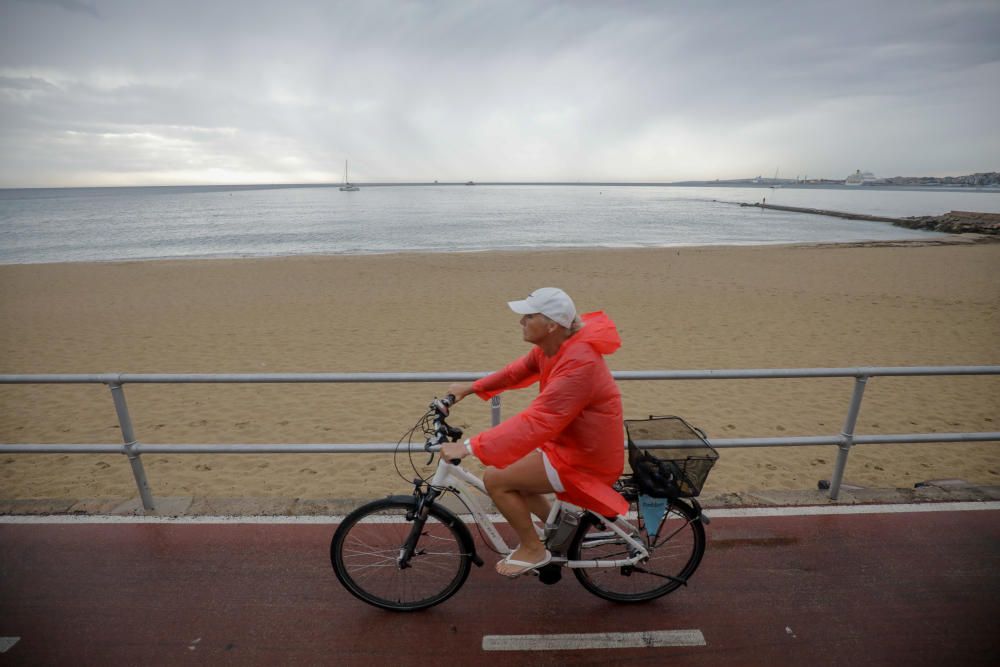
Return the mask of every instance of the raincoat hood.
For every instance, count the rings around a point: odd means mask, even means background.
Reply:
[[[584,314],[580,317],[584,326],[567,341],[562,345],[584,343],[590,345],[594,350],[602,355],[611,355],[621,347],[621,340],[614,322],[602,311],[597,311]]]

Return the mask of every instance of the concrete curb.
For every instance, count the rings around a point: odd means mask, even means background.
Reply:
[[[376,497],[360,498],[318,498],[243,497],[237,498],[213,497],[155,497],[156,510],[143,511],[139,498],[42,499],[0,499],[0,515],[34,515],[189,516],[334,516],[343,515]],[[698,499],[704,508],[775,507],[784,506],[827,506],[873,504],[894,504],[972,501],[1000,501],[1000,486],[979,486],[958,480],[939,480],[926,482],[912,489],[872,489],[843,485],[838,501],[830,500],[825,490],[784,491],[755,491],[708,494]],[[449,496],[446,505],[459,512],[465,510]]]

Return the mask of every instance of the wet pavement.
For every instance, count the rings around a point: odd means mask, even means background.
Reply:
[[[973,511],[892,511],[892,504],[870,514],[728,516],[720,509],[709,527],[707,556],[687,587],[651,603],[630,606],[606,602],[586,592],[569,572],[555,586],[545,586],[532,576],[509,582],[491,572],[497,556],[485,552],[486,567],[474,569],[463,589],[447,602],[424,612],[402,614],[383,611],[360,602],[340,587],[329,565],[329,543],[335,524],[321,523],[0,523],[0,664],[73,664],[408,665],[442,661],[448,664],[753,665],[992,665],[1000,663],[997,623],[1000,608],[1000,506],[990,502]],[[496,651],[511,635],[583,633],[661,633],[667,631],[699,631],[704,643],[682,646]]]

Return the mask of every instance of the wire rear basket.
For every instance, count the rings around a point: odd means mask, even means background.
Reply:
[[[647,496],[674,498],[699,496],[709,473],[718,458],[718,453],[708,442],[703,432],[676,416],[665,416],[639,420],[626,420],[625,425],[628,438],[629,461],[639,492]],[[684,447],[675,446],[649,449],[651,446],[677,440],[686,441]]]

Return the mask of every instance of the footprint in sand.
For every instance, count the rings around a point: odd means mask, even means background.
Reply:
[[[204,464],[199,464],[195,466],[195,469],[200,470],[206,471],[210,471],[213,469],[209,466]]]
[[[97,461],[99,462],[95,463],[95,467],[101,468],[102,469],[106,469],[112,467],[107,463],[103,461]]]
[[[307,468],[305,468],[300,470],[301,473],[312,474],[316,474],[318,473],[314,470]]]

